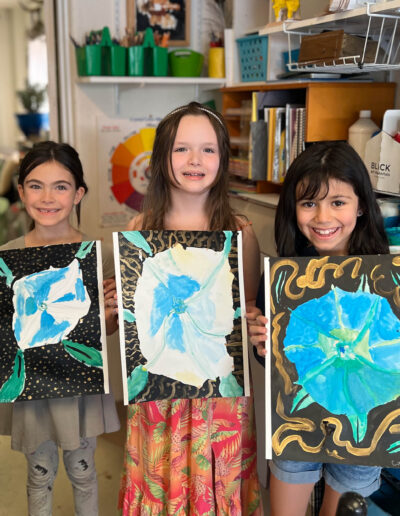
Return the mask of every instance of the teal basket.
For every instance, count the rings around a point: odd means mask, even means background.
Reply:
[[[259,81],[266,81],[267,73],[267,62],[268,40],[268,36],[253,35],[236,39],[238,47],[242,82]]]

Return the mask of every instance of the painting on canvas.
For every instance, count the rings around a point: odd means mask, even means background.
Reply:
[[[267,370],[271,405],[271,431],[267,440],[267,449],[272,449],[274,456],[283,459],[368,465],[397,465],[400,457],[400,257],[391,255],[383,256],[361,256],[305,258],[271,258],[265,260],[266,274],[266,312],[270,314],[270,333],[271,337]]]
[[[114,234],[114,255],[115,259],[123,378],[125,403],[176,398],[230,397],[248,393],[248,373],[244,318],[245,309],[241,272],[241,233],[229,231],[219,232],[167,231],[132,231]]]
[[[102,282],[102,266],[100,241],[0,251],[0,402],[67,397],[108,392],[108,375],[104,319],[104,308]]]

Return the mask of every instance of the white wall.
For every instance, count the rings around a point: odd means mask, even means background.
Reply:
[[[2,8],[0,3],[0,70],[2,70],[0,77],[0,147],[16,148],[17,139],[23,135],[19,130],[15,117],[15,113],[19,111],[20,107],[17,99],[16,90],[24,88],[27,69],[27,60],[25,30],[26,30],[26,14],[17,6],[10,6]]]

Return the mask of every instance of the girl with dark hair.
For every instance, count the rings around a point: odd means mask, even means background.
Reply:
[[[320,142],[311,145],[293,162],[286,175],[276,214],[275,233],[278,255],[284,257],[297,256],[369,254],[387,254],[389,250],[382,219],[366,168],[357,153],[345,142]],[[320,516],[335,516],[340,495],[344,492],[355,491],[366,497],[379,487],[380,467],[344,465],[332,463],[324,464],[313,462],[286,461],[274,459],[270,464],[270,481],[271,516],[304,516],[315,483],[323,476],[325,480],[325,489]],[[249,321],[250,340],[261,356],[265,356],[266,325],[267,319],[262,314],[255,317],[253,312],[253,319]],[[264,289],[260,288],[258,305],[263,313]]]
[[[12,404],[0,404],[0,434],[11,434],[11,447],[22,452],[26,455],[28,470],[27,490],[28,496],[28,509],[31,516],[47,516],[52,514],[52,492],[58,466],[58,445],[62,448],[65,468],[73,488],[76,515],[94,516],[98,514],[97,481],[94,459],[97,435],[118,430],[119,426],[114,400],[111,394],[103,395],[98,394],[89,396],[22,401]],[[88,189],[84,180],[82,166],[77,152],[69,145],[48,141],[36,144],[21,161],[18,182],[18,191],[27,211],[33,222],[32,229],[24,236],[9,242],[1,250],[81,242],[89,239],[70,224],[70,213],[76,208],[79,225],[80,213],[80,203]],[[114,277],[112,252],[107,255],[103,246],[103,260],[104,278]],[[115,321],[111,310],[106,309],[107,334]],[[113,285],[113,280],[105,280],[105,293],[109,282]]]
[[[129,405],[124,469],[122,478],[119,503],[123,515],[151,514],[155,516],[165,514],[236,514],[249,515],[262,514],[260,494],[256,470],[256,448],[251,397],[232,398],[179,399],[140,403]],[[203,231],[216,230],[241,230],[243,235],[243,254],[246,306],[249,311],[254,304],[259,277],[259,249],[255,235],[247,220],[236,215],[229,206],[228,187],[229,138],[224,121],[216,111],[195,102],[171,111],[160,123],[157,129],[150,166],[151,176],[143,212],[129,223],[128,230],[154,229]]]

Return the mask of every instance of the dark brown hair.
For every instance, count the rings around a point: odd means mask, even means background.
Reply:
[[[208,107],[195,102],[191,102],[172,111],[160,122],[157,128],[150,164],[150,170],[151,176],[143,207],[143,229],[163,229],[165,215],[171,206],[170,190],[173,185],[168,171],[172,168],[171,157],[173,146],[180,121],[185,116],[190,115],[207,117],[213,127],[217,137],[220,159],[219,167],[216,178],[209,191],[206,203],[206,209],[209,216],[209,230],[237,229],[237,220],[229,204],[228,192],[229,176],[228,170],[230,153],[230,146],[228,130],[220,114]]]
[[[19,166],[19,171],[18,182],[23,188],[25,179],[33,169],[42,164],[50,162],[57,162],[71,173],[74,179],[76,189],[83,187],[87,194],[88,188],[84,180],[83,170],[79,155],[73,147],[65,143],[57,143],[53,141],[45,141],[35,144],[33,147],[23,158]],[[78,226],[80,223],[80,203],[75,206],[77,216]]]
[[[362,160],[353,148],[345,142],[318,142],[311,145],[297,157],[290,167],[285,178],[277,209],[275,221],[275,238],[279,257],[307,255],[308,241],[298,228],[296,214],[296,201],[316,198],[321,190],[327,194],[329,189],[329,179],[335,179],[350,184],[359,200],[359,207],[362,212],[361,216],[357,217],[357,222],[349,241],[349,254],[387,254],[389,250],[388,241],[384,230],[383,219],[375,197],[367,170]]]

